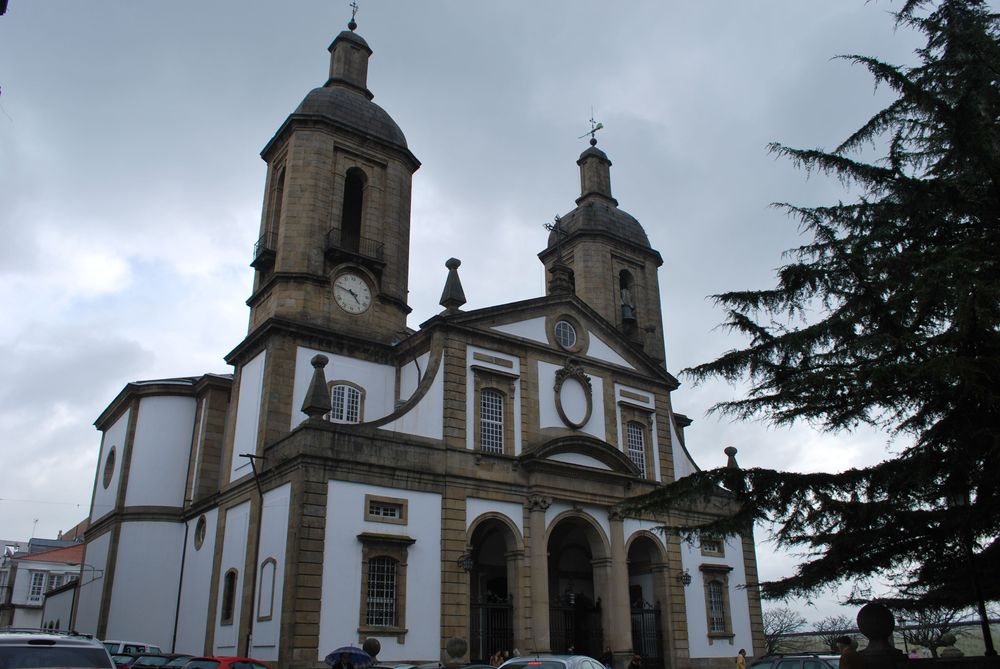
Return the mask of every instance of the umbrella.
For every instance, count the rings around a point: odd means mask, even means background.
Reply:
[[[351,663],[355,669],[364,669],[372,665],[374,662],[373,658],[362,649],[355,646],[344,646],[334,650],[325,657],[324,662],[331,667],[336,667],[341,660],[341,655],[346,655],[346,661]]]

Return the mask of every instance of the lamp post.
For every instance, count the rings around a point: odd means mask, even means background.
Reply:
[[[994,647],[991,633],[989,620],[980,583],[973,550],[974,542],[970,525],[966,516],[969,505],[968,492],[963,488],[948,495],[947,500],[949,508],[962,511],[962,517],[960,523],[962,547],[969,566],[969,573],[977,605],[985,648],[984,656],[996,656],[997,652]]]

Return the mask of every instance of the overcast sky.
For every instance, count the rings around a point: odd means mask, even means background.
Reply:
[[[612,162],[612,188],[622,208],[638,218],[665,260],[660,272],[669,371],[675,374],[743,343],[716,328],[724,314],[705,297],[726,290],[772,286],[782,251],[802,243],[796,223],[768,205],[775,201],[822,205],[848,195],[822,176],[811,178],[767,154],[767,142],[831,149],[889,100],[864,71],[832,56],[858,52],[898,63],[912,62],[918,36],[893,27],[890,2],[857,0],[653,1],[610,3],[570,0],[503,2],[361,0],[358,31],[370,44],[369,88],[402,129],[422,166],[414,177],[410,277],[411,328],[437,312],[447,257],[459,257],[468,310],[544,294],[544,273],[536,255],[546,244],[544,224],[572,209],[579,192],[578,157],[591,113],[606,126],[597,136]],[[118,0],[13,0],[0,21],[0,314],[0,538],[52,537],[87,515],[100,439],[91,423],[127,381],[230,371],[222,357],[245,336],[253,269],[248,267],[259,224],[265,173],[259,151],[310,89],[326,82],[329,44],[351,14],[344,1],[182,0],[155,3]],[[724,464],[723,447],[737,446],[741,465],[809,471],[863,466],[886,458],[887,436],[870,431],[829,436],[805,426],[780,430],[705,415],[712,403],[740,395],[739,387],[684,384],[673,396],[674,409],[696,420],[687,431],[688,448],[703,468]],[[790,571],[792,560],[759,546],[761,577],[772,578]],[[823,597],[805,615],[814,619],[835,611]]]

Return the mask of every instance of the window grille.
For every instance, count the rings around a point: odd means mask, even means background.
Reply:
[[[646,466],[645,433],[643,427],[639,422],[633,421],[627,422],[626,431],[628,453],[629,457],[639,470],[642,477],[646,477]]]
[[[360,416],[361,392],[352,386],[344,385],[334,385],[331,391],[331,412],[327,415],[329,421],[337,423],[358,423]]]
[[[377,557],[369,560],[368,569],[368,583],[366,624],[375,627],[396,627],[396,619],[397,560],[386,557]]]
[[[574,327],[568,321],[558,321],[555,326],[554,331],[555,337],[558,344],[565,349],[569,349],[576,345],[577,335]]]
[[[717,538],[701,538],[701,547],[703,552],[708,553],[722,553],[723,551],[721,541]]]
[[[724,597],[722,584],[717,581],[710,581],[707,585],[707,589],[709,605],[709,617],[710,627],[709,631],[713,633],[724,633],[726,630]]]
[[[492,389],[484,389],[481,393],[480,422],[481,448],[483,452],[499,454],[504,453],[503,396],[499,391]]]

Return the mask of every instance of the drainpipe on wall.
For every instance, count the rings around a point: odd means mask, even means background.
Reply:
[[[247,636],[244,642],[243,656],[247,657],[251,656],[252,641],[257,612],[256,596],[257,576],[259,569],[258,561],[259,557],[259,547],[263,514],[263,493],[259,478],[259,473],[256,467],[256,461],[267,459],[263,456],[246,453],[239,456],[249,459],[254,480],[258,494],[258,516],[252,546],[252,559],[253,571],[249,574],[250,582],[250,591],[251,595],[249,611],[250,616]]]
[[[177,596],[170,652],[176,652],[176,640],[178,629],[183,584],[186,561],[186,557],[187,545],[189,534],[190,521],[186,521],[185,525],[184,540],[182,552],[180,577],[178,583]]]

